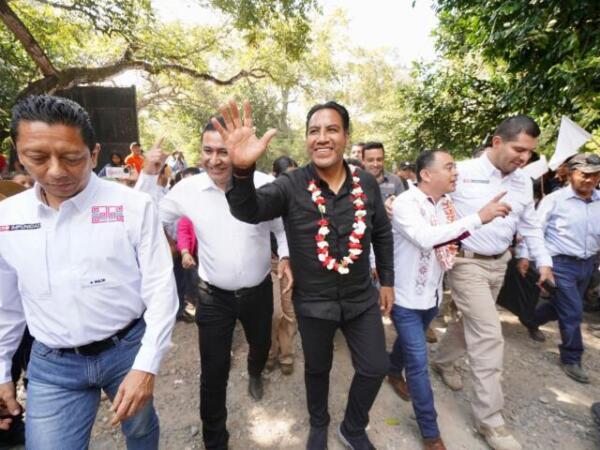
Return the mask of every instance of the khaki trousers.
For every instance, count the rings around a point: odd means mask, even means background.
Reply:
[[[498,428],[505,423],[501,413],[504,404],[504,400],[501,383],[504,343],[499,315],[496,309],[496,300],[503,283],[510,252],[507,251],[503,256],[497,259],[484,260],[458,257],[455,264],[448,277],[452,298],[462,315],[461,320],[450,322],[446,333],[440,342],[434,361],[445,370],[452,369],[454,362],[467,352],[473,379],[474,395],[472,407],[476,423]]]
[[[295,313],[292,301],[292,291],[282,294],[282,292],[288,280],[284,277],[281,281],[277,277],[277,270],[278,260],[273,258],[272,261],[272,270],[271,274],[273,283],[273,293],[274,305],[272,323],[272,342],[269,354],[269,361],[273,361],[277,360],[281,364],[294,364],[295,337],[297,332],[297,325]]]

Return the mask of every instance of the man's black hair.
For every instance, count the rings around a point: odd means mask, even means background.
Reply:
[[[308,128],[309,122],[312,116],[317,112],[324,109],[332,109],[336,111],[340,116],[342,120],[343,129],[346,133],[350,133],[350,119],[349,114],[346,108],[342,105],[334,101],[327,101],[329,102],[314,105],[309,111],[307,115],[306,122],[306,133],[308,133]]]
[[[508,118],[501,122],[493,133],[493,136],[499,136],[505,142],[517,140],[516,139],[518,135],[523,132],[533,138],[537,138],[541,133],[539,126],[531,117],[524,115],[517,115]]]
[[[222,116],[216,116],[209,119],[209,120],[205,125],[203,129],[201,134],[201,138],[203,137],[206,132],[212,132],[217,131],[215,127],[212,122],[213,118],[217,120],[222,127],[225,128],[226,126],[224,119]]]
[[[88,114],[82,106],[71,100],[57,96],[43,95],[36,95],[27,97],[18,102],[12,109],[12,114],[10,128],[10,135],[15,146],[18,138],[18,126],[23,121],[32,122],[37,121],[52,125],[61,124],[66,126],[78,128],[85,144],[91,152],[97,143],[94,131]]]
[[[362,155],[361,155],[364,161],[365,153],[367,150],[376,149],[381,149],[384,153],[385,155],[385,151],[383,143],[376,141],[370,141],[366,143],[365,143],[362,148]]]
[[[426,150],[422,151],[417,158],[415,164],[416,168],[415,169],[417,181],[418,183],[422,181],[421,174],[420,175],[421,170],[425,169],[431,166],[435,160],[436,153],[448,153],[447,149],[439,148],[440,149]]]
[[[276,178],[287,171],[288,169],[292,168],[296,168],[299,166],[295,160],[288,156],[283,155],[277,158],[273,162],[272,167],[273,173]]]

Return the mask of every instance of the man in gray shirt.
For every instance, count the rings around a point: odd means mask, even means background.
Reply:
[[[384,169],[384,159],[385,153],[383,144],[380,142],[367,142],[364,146],[362,152],[362,158],[365,169],[377,179],[384,202],[388,203],[389,198],[391,202],[398,195],[408,189],[408,185],[406,181]]]

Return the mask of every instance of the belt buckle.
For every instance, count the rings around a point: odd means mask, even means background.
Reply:
[[[79,349],[79,347],[73,347],[73,352],[78,355],[83,356]]]
[[[465,258],[474,259],[474,252],[467,250],[463,250],[463,253]]]

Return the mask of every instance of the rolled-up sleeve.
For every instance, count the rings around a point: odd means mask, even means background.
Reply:
[[[8,265],[0,253],[0,365],[0,383],[12,381],[11,374],[12,358],[20,343],[23,335],[26,324],[21,299],[18,289],[17,273]]]
[[[146,310],[143,317],[146,323],[146,329],[141,343],[141,347],[131,368],[156,374],[163,357],[170,346],[172,332],[178,307],[178,302],[173,272],[172,258],[167,241],[160,223],[157,210],[154,204],[148,202],[145,208],[143,220],[140,228],[139,243],[137,250],[140,270],[142,278],[141,287],[141,294]]]

